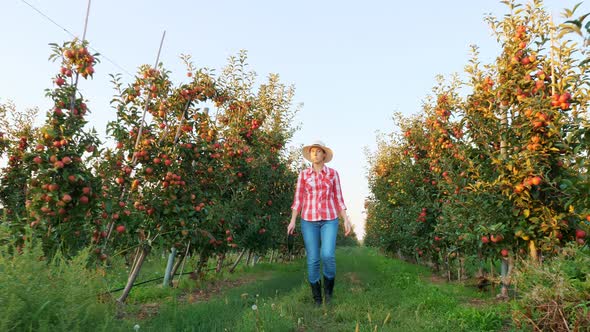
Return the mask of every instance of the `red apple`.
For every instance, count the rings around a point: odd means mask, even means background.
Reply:
[[[541,183],[542,181],[540,177],[538,176],[536,176],[531,179],[531,184],[536,185],[542,184]]]
[[[503,240],[503,236],[499,234],[500,235],[491,235],[491,237],[490,237],[492,242],[497,243],[502,241]]]
[[[482,236],[481,238],[481,242],[485,244],[489,243],[490,240],[488,236]]]
[[[582,239],[586,237],[586,232],[584,230],[578,229],[577,229],[575,233],[576,238],[578,239]]]
[[[507,257],[509,253],[510,252],[506,249],[502,249],[501,251],[501,255],[504,257]]]
[[[124,225],[119,225],[116,227],[116,231],[119,233],[121,233],[125,232],[126,229]]]
[[[54,78],[54,83],[59,86],[61,87],[64,83],[65,85],[65,80],[63,78],[59,77],[58,76],[55,80]]]

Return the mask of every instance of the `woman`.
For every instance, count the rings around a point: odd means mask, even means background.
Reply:
[[[319,140],[309,145],[303,147],[303,157],[312,163],[311,167],[304,170],[299,174],[293,203],[291,207],[292,211],[291,221],[288,226],[288,234],[293,234],[296,226],[296,219],[301,210],[301,231],[303,235],[307,258],[308,278],[311,286],[313,298],[316,305],[321,305],[322,299],[320,276],[320,258],[323,265],[324,293],[326,303],[330,303],[332,297],[336,270],[335,252],[336,240],[338,229],[338,214],[340,214],[345,223],[345,237],[351,232],[351,225],[346,212],[346,207],[343,200],[340,183],[339,176],[335,170],[325,166],[333,157],[333,151]]]

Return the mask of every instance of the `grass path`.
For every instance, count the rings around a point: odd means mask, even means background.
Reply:
[[[368,248],[340,248],[337,252],[337,275],[334,299],[332,305],[316,308],[312,305],[309,286],[305,279],[305,266],[302,260],[290,264],[260,265],[245,272],[240,278],[247,278],[249,282],[227,290],[203,302],[171,301],[161,306],[158,315],[150,319],[137,322],[125,319],[119,329],[128,332],[136,322],[140,327],[139,331],[317,331],[325,332],[346,331],[503,331],[509,319],[505,305],[493,303],[488,294],[482,294],[461,285],[430,282],[430,274],[426,268],[387,258]]]

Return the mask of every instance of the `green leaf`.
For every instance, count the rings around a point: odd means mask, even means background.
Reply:
[[[561,190],[565,190],[567,188],[572,186],[573,185],[571,181],[567,179],[562,179],[562,180],[559,186]]]
[[[105,210],[109,215],[112,211],[112,206],[113,204],[111,200],[107,200],[105,203]]]

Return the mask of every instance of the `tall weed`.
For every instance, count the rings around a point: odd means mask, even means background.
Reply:
[[[521,265],[515,276],[515,280],[520,298],[513,302],[513,319],[518,326],[546,331],[580,331],[586,329],[590,326],[590,248],[572,245],[564,249],[560,255],[541,264],[525,261]]]
[[[103,278],[97,270],[89,269],[87,265],[89,254],[89,250],[84,250],[72,258],[67,260],[62,255],[57,255],[50,261],[46,261],[40,244],[26,242],[20,253],[16,253],[11,246],[7,244],[0,246],[0,309],[0,331],[71,331],[86,330],[100,326],[106,329],[112,320],[112,315],[108,304],[101,303],[98,296],[105,288]]]

